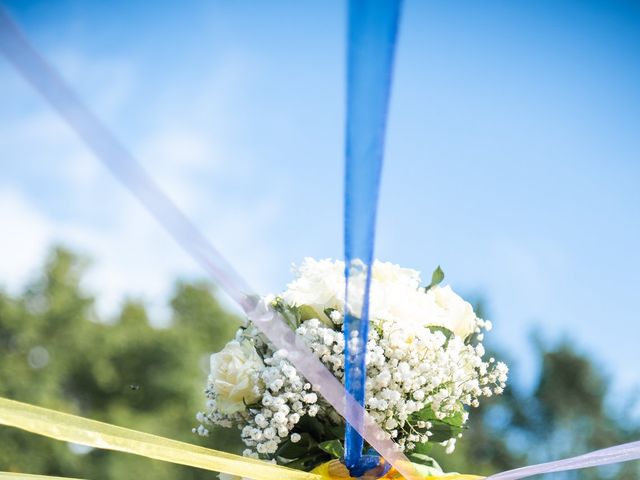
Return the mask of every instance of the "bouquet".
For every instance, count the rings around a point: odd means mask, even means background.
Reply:
[[[432,445],[442,443],[451,454],[468,421],[468,409],[479,405],[480,398],[502,393],[507,379],[508,368],[504,363],[484,358],[483,334],[491,329],[491,322],[478,318],[472,307],[448,286],[440,286],[445,274],[437,267],[428,286],[421,286],[420,272],[376,260],[372,269],[369,315],[370,328],[366,356],[367,375],[365,408],[413,462],[438,470],[438,464],[428,455]],[[210,425],[238,428],[246,448],[242,454],[309,471],[332,458],[340,458],[343,452],[344,420],[287,361],[287,352],[276,348],[248,321],[221,351],[211,356],[211,369],[206,389],[207,409],[196,416],[200,424],[194,431],[206,436]],[[263,301],[275,308],[332,373],[343,382],[345,341],[343,334],[345,295],[344,262],[306,258],[296,270],[297,276],[281,295],[264,297]],[[352,278],[357,288],[364,288],[364,278]],[[349,312],[360,312],[359,305],[348,303]]]

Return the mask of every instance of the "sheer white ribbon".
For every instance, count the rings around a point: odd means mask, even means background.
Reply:
[[[640,459],[640,441],[636,441],[600,450],[595,451],[582,455],[565,459],[520,468],[504,472],[490,476],[485,480],[516,480],[542,474],[574,470],[623,462]]]
[[[297,335],[290,329],[279,315],[250,294],[251,290],[225,259],[164,193],[124,146],[83,103],[61,77],[28,42],[4,9],[0,6],[0,49],[17,70],[52,106],[87,146],[136,197],[168,232],[216,281],[243,309],[247,315],[255,324],[277,347],[288,351],[290,361],[318,390],[323,396],[347,421],[354,422],[353,412],[364,410],[345,390],[343,386],[312,353]],[[521,468],[491,476],[486,480],[515,480],[545,473],[572,470],[640,459],[640,442],[633,442],[567,459]],[[408,479],[419,478],[411,463],[398,449],[387,433],[382,430],[368,414],[364,412],[364,425],[358,431],[383,457]]]
[[[232,267],[180,209],[169,198],[158,186],[147,172],[119,140],[86,106],[52,66],[48,64],[14,24],[6,12],[0,6],[0,49],[18,71],[53,107],[86,145],[131,192],[176,241],[184,248],[241,307],[250,319],[273,344],[288,352],[288,359],[332,406],[349,422],[359,424],[357,431],[381,455],[407,478],[418,478],[411,462],[400,452],[388,433],[382,430],[368,414],[364,413],[364,422],[358,422],[363,409],[345,390],[343,386],[289,327],[279,315],[262,303]]]

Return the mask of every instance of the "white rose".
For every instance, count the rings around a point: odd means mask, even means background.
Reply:
[[[311,308],[319,319],[326,320],[324,313],[325,308],[333,308],[343,312],[345,288],[344,270],[345,266],[344,262],[327,259],[317,260],[306,257],[297,269],[297,278],[289,284],[282,296],[286,303],[295,306],[306,306]],[[393,319],[401,316],[408,309],[405,301],[416,296],[420,281],[420,274],[415,270],[404,268],[388,262],[374,261],[371,290],[370,318]],[[355,315],[361,315],[366,270],[364,268],[359,272],[355,271],[350,279],[349,312]]]
[[[437,306],[440,307],[442,316],[436,324],[451,330],[454,334],[463,339],[470,335],[475,331],[477,320],[476,316],[471,305],[455,293],[448,285],[444,287],[435,287],[429,290],[428,295],[432,295]]]
[[[375,260],[372,271],[369,315],[371,319],[386,320],[400,320],[406,317],[407,311],[411,309],[412,302],[418,294],[418,290],[420,282],[420,274],[415,270],[403,268],[398,265],[387,262],[382,262]],[[349,312],[357,316],[361,315],[366,275],[366,268],[360,271],[356,271],[350,279],[349,294]]]
[[[344,291],[345,287],[344,274],[344,262],[327,259],[323,260],[317,260],[307,257],[297,269],[297,278],[289,284],[282,296],[286,303],[295,306],[309,306],[321,312],[326,308],[342,308],[344,301]]]
[[[210,364],[211,370],[211,382],[217,395],[216,399],[217,407],[220,412],[228,414],[243,410],[246,403],[252,403],[259,399],[262,387],[256,383],[257,379],[257,373],[265,367],[262,361],[251,342],[247,340],[240,342],[235,340],[228,343],[223,350],[211,356]]]
[[[417,289],[420,284],[420,273],[413,269],[399,267],[399,265],[388,262],[383,262],[376,260],[374,263],[372,279],[372,283],[378,283],[384,286],[393,285],[400,285],[408,287],[411,289]]]

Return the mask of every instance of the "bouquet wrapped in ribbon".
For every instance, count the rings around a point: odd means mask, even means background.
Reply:
[[[507,379],[507,365],[492,358],[486,359],[482,340],[492,323],[477,317],[472,307],[448,286],[439,286],[444,276],[439,267],[434,273],[430,283],[422,286],[419,272],[389,263],[375,262],[372,273],[369,313],[370,330],[366,348],[366,410],[413,461],[437,470],[437,464],[428,454],[433,444],[444,444],[447,452],[452,452],[465,427],[471,407],[478,406],[480,398],[502,393]],[[248,321],[222,351],[211,355],[211,370],[206,390],[207,410],[198,414],[201,424],[195,431],[206,436],[209,424],[238,428],[246,449],[243,455],[272,461],[299,469],[310,470],[333,457],[340,458],[343,452],[345,424],[343,419],[315,390],[287,359],[287,351],[278,349]],[[345,341],[343,333],[345,301],[345,262],[306,258],[297,270],[297,277],[281,295],[264,297],[263,301],[281,313],[289,325],[331,372],[342,382],[345,370]],[[351,279],[356,288],[365,288],[363,275]],[[360,311],[360,306],[347,303],[348,310]]]
[[[261,325],[249,322],[237,331],[236,337],[211,358],[207,411],[200,413],[197,432],[206,436],[208,424],[237,427],[246,447],[243,457],[212,450],[7,399],[0,397],[0,424],[68,442],[130,453],[146,457],[259,480],[324,480],[351,475],[371,458],[375,459],[374,477],[421,479],[443,477],[440,468],[429,455],[431,446],[440,443],[452,451],[466,424],[470,408],[477,406],[481,398],[501,393],[507,379],[507,366],[486,357],[481,340],[492,324],[477,317],[472,307],[449,288],[440,286],[444,274],[437,268],[429,284],[423,286],[418,272],[387,263],[372,263],[375,216],[394,51],[401,1],[349,1],[345,217],[345,255],[349,268],[339,261],[305,259],[296,278],[280,296],[264,297],[256,307],[251,291],[217,251],[162,192],[130,154],[28,42],[0,7],[0,49],[21,73],[50,102],[87,145],[248,314],[277,311],[277,315],[260,317]],[[640,440],[575,457],[494,474],[490,480],[516,480],[535,475],[640,459]],[[1,472],[0,476],[13,480],[54,478]],[[361,452],[364,437],[385,459]],[[447,479],[466,480],[479,477],[455,474]],[[352,268],[360,257],[365,260],[360,268]],[[396,470],[386,470],[391,462]]]

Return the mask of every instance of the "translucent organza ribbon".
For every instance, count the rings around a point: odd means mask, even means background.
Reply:
[[[6,399],[0,397],[0,424],[25,430],[33,433],[68,442],[89,446],[94,448],[120,451],[158,460],[259,480],[280,480],[284,478],[294,480],[320,480],[317,475],[276,465],[271,463],[218,451],[92,420]]]
[[[63,441],[85,445],[96,448],[120,451],[158,460],[241,476],[257,480],[330,480],[344,477],[332,476],[328,464],[320,466],[312,473],[295,470],[268,463],[128,429],[11,400],[0,398],[0,425],[18,428],[37,434]],[[640,441],[596,451],[575,457],[517,469],[493,475],[485,480],[517,480],[540,474],[572,470],[640,459]],[[60,477],[52,477],[0,472],[0,479],[25,480],[54,480]],[[448,474],[438,477],[424,477],[424,480],[477,480],[484,477],[465,474]],[[403,477],[393,469],[384,478],[395,480]]]
[[[542,474],[574,470],[629,461],[640,459],[640,440],[595,451],[582,455],[565,459],[520,468],[504,472],[487,477],[487,480],[516,480]]]
[[[28,474],[13,472],[0,472],[0,480],[80,480],[67,477],[61,477],[41,475],[32,474]]]
[[[369,325],[368,310],[374,246],[377,203],[383,159],[385,133],[395,49],[401,5],[401,0],[349,0],[348,21],[347,90],[345,161],[344,221],[345,273],[346,281],[344,333],[345,341],[345,388],[355,398],[359,405],[364,406],[366,371],[365,359]],[[355,422],[347,421],[345,436],[345,464],[355,476],[379,464],[377,456],[363,456],[363,437],[358,433],[363,423],[362,409],[354,406],[350,416],[356,418]]]
[[[112,172],[146,207],[153,216],[243,309],[269,339],[278,347],[289,351],[292,364],[305,376],[346,420],[353,424],[362,416],[363,424],[355,429],[407,479],[419,478],[412,464],[396,450],[392,441],[304,344],[284,323],[278,315],[257,299],[233,269],[188,219],[163,193],[126,149],[80,100],[59,75],[29,44],[5,11],[0,6],[0,50],[15,67],[55,109],[80,138]],[[321,477],[237,456],[68,415],[0,398],[0,423],[66,441],[101,448],[123,451],[161,460],[239,475],[259,480],[308,478],[317,479]],[[640,442],[634,442],[568,459],[492,475],[491,480],[514,480],[543,473],[570,470],[640,459]],[[8,472],[0,474],[4,478],[21,479],[48,478]],[[352,412],[359,412],[357,419]]]
[[[263,304],[232,267],[217,250],[156,184],[148,173],[119,140],[86,106],[52,66],[48,63],[26,39],[4,9],[0,5],[0,49],[15,68],[48,102],[86,145],[117,179],[121,181],[170,235],[193,257],[227,294],[239,304],[248,317],[275,346],[288,352],[288,358],[295,367],[348,422],[355,424],[358,432],[372,447],[407,478],[416,478],[411,462],[400,452],[392,440],[345,390],[343,386],[289,327],[283,319],[267,305]]]

